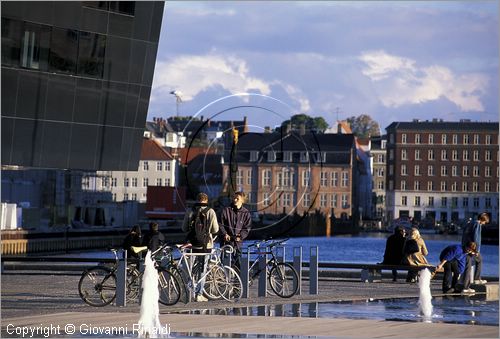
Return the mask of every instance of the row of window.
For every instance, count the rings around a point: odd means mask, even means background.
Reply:
[[[440,207],[449,207],[456,208],[461,207],[465,208],[469,207],[470,200],[472,200],[472,207],[476,208],[480,207],[480,197],[476,197],[472,198],[465,197],[461,198],[462,203],[459,207],[459,197],[451,197],[451,200],[447,197],[440,197]],[[423,202],[420,196],[414,196],[413,206],[417,207],[424,206]],[[484,197],[484,205],[487,209],[492,207],[492,201],[490,197]],[[427,204],[426,206],[431,207],[435,207],[435,201],[434,197],[428,197]],[[401,206],[408,206],[408,196],[401,196]]]
[[[346,209],[344,208],[349,208],[349,199],[350,195],[346,193],[342,194],[319,194],[319,200],[315,204],[322,208],[336,208],[340,207]],[[270,193],[265,192],[263,195],[263,206],[268,207],[277,204],[278,207],[287,207],[296,206],[296,198],[295,194],[289,193],[282,193],[277,197]],[[301,203],[302,207],[307,208],[311,207],[312,200],[311,199],[311,194],[305,193],[301,198]],[[341,199],[339,202],[339,198]]]
[[[95,8],[98,9],[113,12],[134,16],[135,12],[135,1],[83,1],[82,4],[85,7]]]
[[[272,151],[267,151],[267,161],[270,162],[282,161],[285,162],[292,162],[293,154],[298,152],[287,151],[281,152],[274,151],[270,150]],[[306,163],[310,161],[318,163],[321,162],[326,162],[326,152],[309,152],[305,151],[300,153],[300,162]],[[250,161],[254,162],[258,160],[259,152],[257,151],[250,151]]]
[[[460,155],[459,150],[441,150],[441,160],[445,161],[450,160],[450,154],[452,161],[461,161],[459,160],[467,161],[471,161],[471,153],[472,155],[472,161],[481,161],[480,150],[473,150],[472,152],[468,150],[463,150]],[[435,150],[427,150],[427,159],[425,160],[431,161],[436,160],[436,154]],[[484,150],[484,161],[492,161],[492,152],[489,150]],[[416,149],[414,152],[414,160],[423,160],[421,150]],[[408,151],[407,149],[401,149],[401,160],[409,160]],[[392,160],[394,159],[394,150],[391,149],[389,152],[389,159]]]
[[[468,134],[462,134],[460,140],[461,138],[461,143],[466,145],[472,143],[476,145],[481,144],[482,141],[484,144],[489,145],[492,143],[492,135],[484,135],[484,141],[480,134],[473,134],[472,137]],[[419,133],[414,134],[413,143],[415,144],[419,144],[423,143],[423,139]],[[456,145],[459,141],[459,134],[451,134],[451,143]],[[403,133],[401,136],[401,143],[404,144],[410,143],[407,133]],[[449,140],[449,134],[441,134],[441,144],[447,144]],[[435,140],[435,134],[429,134],[427,140],[427,144],[434,144]],[[390,135],[391,143],[394,143],[394,139],[393,134]]]
[[[106,44],[106,36],[101,34],[55,27],[16,20],[2,17],[2,65],[36,70],[101,78],[103,77],[104,63]]]
[[[345,171],[341,172],[330,171],[332,172],[322,171],[320,173],[320,187],[340,187],[349,187],[349,172]],[[276,173],[275,182],[277,187],[286,187],[295,186],[295,175],[294,171],[286,168],[283,168],[282,170]],[[269,187],[273,185],[272,170],[270,169],[264,169],[262,172],[262,177],[261,185],[265,187]],[[302,170],[301,183],[302,187],[311,187],[311,170]],[[237,176],[237,185],[243,185],[244,171],[239,169]],[[252,185],[252,170],[246,170],[246,185]]]
[[[154,163],[156,163],[156,170],[159,171],[170,171],[171,169],[171,162],[167,161],[157,161],[155,162],[151,161],[151,162],[154,167]],[[142,167],[144,171],[149,171],[150,169],[150,162],[148,161],[142,161]]]
[[[454,182],[450,185],[445,181],[440,181],[440,191],[449,191],[456,192],[460,189],[464,192],[479,192],[480,186],[478,182],[472,182],[472,184],[467,182],[462,182],[460,188],[458,182]],[[436,191],[436,185],[434,181],[427,181],[427,191]],[[423,190],[423,188],[420,181],[414,181],[413,191],[418,191]],[[407,184],[406,180],[400,180],[400,190],[404,191],[410,189]],[[483,188],[485,192],[492,192],[492,184],[489,182],[485,182]],[[497,184],[497,192],[498,190],[498,182]],[[390,187],[392,182],[390,181]],[[391,190],[393,188],[388,188]]]
[[[455,165],[450,167],[443,164],[440,168],[440,176],[449,176],[449,168],[451,168],[451,176],[455,177],[459,176],[459,172],[460,166]],[[488,177],[492,177],[492,170],[491,166],[484,166],[484,172],[480,173],[480,166],[472,166],[472,176],[477,177],[481,176]],[[471,170],[471,166],[462,166],[461,176],[466,177],[470,176]],[[433,165],[427,165],[427,176],[436,176],[435,166]],[[422,170],[424,166],[414,165],[414,169],[413,172],[415,176],[422,176]],[[408,176],[408,167],[405,163],[400,166],[400,174],[403,176]],[[391,170],[394,167],[390,166],[390,171],[389,175],[392,175]],[[499,175],[499,169],[497,166],[497,178]],[[383,172],[384,171],[378,171]]]
[[[137,201],[138,201],[138,197],[136,193],[134,193],[130,194],[130,199],[129,199],[129,195],[128,193],[124,193],[123,197],[123,201],[130,200]],[[115,193],[113,193],[112,197],[113,201],[117,201],[117,194]],[[147,198],[147,194],[145,193],[142,194],[142,199],[140,200],[146,200]]]
[[[138,178],[124,178],[123,181],[123,187],[139,187],[138,184]],[[156,181],[156,186],[171,186],[171,179],[169,178],[157,178]],[[142,187],[145,187],[150,186],[149,178],[143,178],[142,183]],[[118,187],[118,179],[116,178],[111,178],[111,187]],[[103,179],[102,183],[103,187],[108,187],[109,183],[108,178],[103,178]]]

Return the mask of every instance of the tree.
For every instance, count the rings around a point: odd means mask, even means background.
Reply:
[[[367,114],[363,114],[357,117],[353,116],[346,119],[346,120],[350,125],[352,131],[355,136],[359,137],[380,136],[380,129],[379,124],[368,115]]]
[[[301,125],[304,123],[306,130],[313,130],[322,133],[329,127],[327,122],[325,121],[323,117],[312,117],[305,114],[296,114],[291,117],[291,119],[282,122],[281,127],[287,126],[285,125],[290,124],[292,129],[299,130]]]

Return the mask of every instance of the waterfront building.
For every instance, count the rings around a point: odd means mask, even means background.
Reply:
[[[498,195],[499,189],[498,136],[499,126],[498,122],[473,122],[469,120],[450,122],[435,119],[431,121],[393,122],[387,128],[387,164],[386,179],[387,183],[386,204],[388,220],[400,217],[410,217],[418,221],[420,220],[448,222],[475,217],[479,212],[490,212],[492,222],[498,223]]]
[[[385,210],[386,182],[386,141],[386,136],[372,136],[371,139],[371,150],[370,148],[372,167],[371,165],[373,182],[372,185],[372,214],[374,218],[382,220],[385,224],[387,222]]]

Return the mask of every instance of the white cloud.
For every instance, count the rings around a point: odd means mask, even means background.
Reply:
[[[415,61],[410,59],[391,55],[383,51],[363,52],[359,59],[367,65],[361,72],[372,80],[379,97],[385,107],[397,107],[407,104],[418,104],[439,99],[443,97],[454,103],[463,111],[485,111],[480,97],[486,93],[488,85],[488,79],[485,75],[474,73],[456,75],[449,69],[443,66],[433,65],[426,67],[418,67]]]

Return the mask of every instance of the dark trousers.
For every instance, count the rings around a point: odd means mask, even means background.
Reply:
[[[448,290],[452,289],[455,289],[459,276],[460,273],[458,268],[458,264],[457,260],[450,260],[452,261],[447,261],[444,265],[444,274],[442,286],[442,290],[445,294]]]
[[[474,276],[472,280],[481,280],[482,258],[481,256],[478,252],[477,256],[475,255],[467,255],[466,260],[466,265],[464,275],[464,287],[465,289],[469,288],[471,281],[471,273],[472,267],[475,262],[475,269]]]

